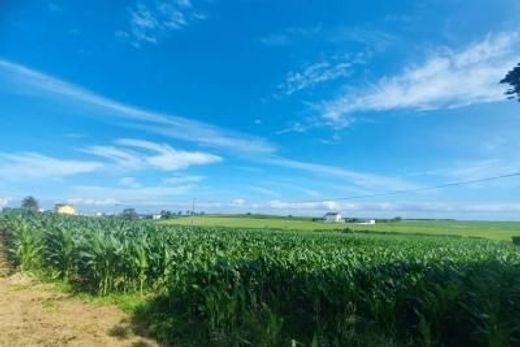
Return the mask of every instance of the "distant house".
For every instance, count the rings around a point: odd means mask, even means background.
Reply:
[[[153,214],[152,217],[153,220],[160,220],[162,217],[162,215],[160,214]]]
[[[329,212],[324,215],[324,222],[327,223],[340,223],[344,222],[341,213],[337,212]]]
[[[77,214],[76,210],[73,205],[62,203],[55,204],[54,212],[58,214],[75,215]]]

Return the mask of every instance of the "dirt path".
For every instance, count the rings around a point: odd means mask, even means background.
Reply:
[[[127,317],[117,307],[87,303],[78,299],[59,292],[45,284],[20,275],[5,277],[0,276],[0,347],[55,346],[131,346],[135,347],[158,346],[155,342],[134,335]]]

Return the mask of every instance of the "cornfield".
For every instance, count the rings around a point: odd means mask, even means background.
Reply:
[[[162,226],[146,222],[131,222],[114,219],[37,215],[3,214],[0,218],[0,229],[4,229],[11,262],[21,271],[29,271],[69,282],[77,290],[100,295],[141,294],[145,303],[136,314],[156,336],[173,345],[260,346],[408,346],[520,346],[520,252],[518,247],[503,242],[449,238],[382,236],[332,233],[307,233]]]

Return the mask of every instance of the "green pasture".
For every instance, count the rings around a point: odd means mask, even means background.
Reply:
[[[466,237],[476,237],[497,240],[505,240],[510,241],[512,236],[520,235],[520,222],[498,222],[476,221],[418,220],[404,220],[400,222],[394,222],[378,223],[374,225],[363,225],[351,223],[333,224],[328,224],[308,218],[296,218],[272,216],[263,216],[259,217],[234,215],[230,216],[223,215],[217,216],[207,216],[181,217],[157,222],[163,224],[207,226],[236,228],[241,229],[270,229],[300,231],[341,231],[348,228],[353,231],[381,233],[415,234],[436,235],[446,235]]]

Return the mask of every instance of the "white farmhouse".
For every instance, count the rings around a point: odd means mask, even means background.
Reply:
[[[162,217],[162,215],[160,214],[153,214],[152,217],[153,220],[160,220]]]
[[[344,222],[341,213],[337,212],[327,212],[324,216],[324,222],[327,223],[340,223]]]

